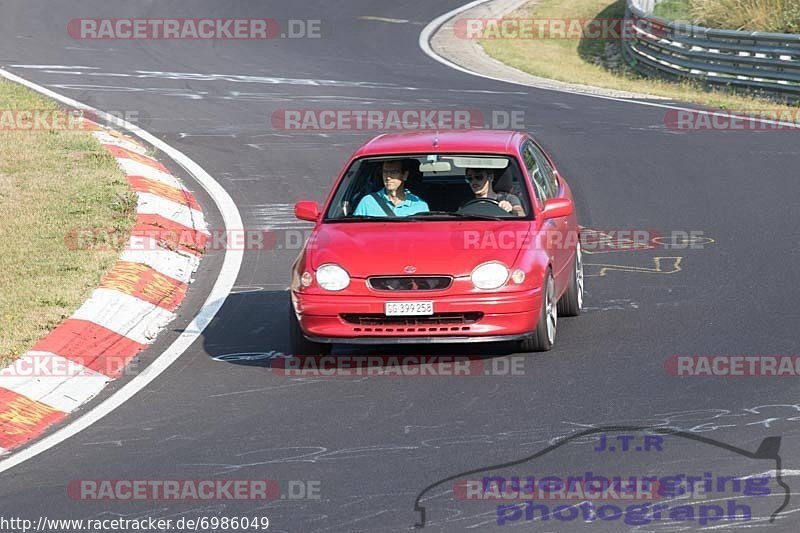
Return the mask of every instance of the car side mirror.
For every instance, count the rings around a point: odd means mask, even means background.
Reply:
[[[315,222],[320,218],[320,207],[318,203],[314,201],[298,201],[294,207],[294,214],[297,219],[306,221]]]
[[[574,206],[572,201],[567,198],[553,198],[546,201],[542,213],[543,219],[552,219],[564,217],[571,215],[574,211]]]

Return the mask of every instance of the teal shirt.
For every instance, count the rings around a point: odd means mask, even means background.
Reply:
[[[417,213],[430,211],[427,203],[406,189],[405,192],[406,197],[403,202],[395,206],[391,201],[385,191],[385,189],[382,189],[375,194],[384,199],[386,205],[393,211],[396,216],[401,217],[412,215]],[[361,199],[353,214],[359,216],[370,216],[383,217],[388,216],[371,194]]]

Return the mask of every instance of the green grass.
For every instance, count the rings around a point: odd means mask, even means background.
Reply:
[[[758,31],[781,33],[800,33],[800,0],[689,0],[691,4],[691,17],[698,24],[709,27],[739,30]]]
[[[703,85],[694,81],[673,82],[645,77],[632,70],[624,61],[621,54],[621,44],[619,40],[613,41],[569,39],[482,39],[479,44],[493,57],[521,70],[537,76],[568,82],[626,91],[650,94],[721,109],[742,111],[775,110],[797,111],[797,107],[781,105],[769,100],[737,94],[722,90],[709,90]],[[522,8],[518,11],[507,15],[508,18],[594,18],[603,19],[624,17],[625,0],[542,0],[537,4]]]
[[[655,5],[654,14],[667,19],[693,22],[698,25],[715,28],[783,33],[800,33],[800,0],[665,0]]]
[[[81,305],[118,257],[120,250],[87,251],[69,249],[67,237],[69,230],[91,228],[110,228],[126,235],[134,223],[136,200],[115,160],[88,132],[59,130],[17,131],[0,129],[0,222],[0,368],[23,353]],[[0,80],[0,110],[33,110],[58,109],[54,103],[17,85]]]
[[[691,0],[664,0],[656,5],[653,14],[666,19],[680,21],[693,21],[692,10],[692,4]]]

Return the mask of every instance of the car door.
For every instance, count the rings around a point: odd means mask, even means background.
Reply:
[[[534,187],[536,195],[541,207],[551,198],[563,197],[566,192],[549,160],[543,152],[532,140],[528,139],[521,145],[521,152],[530,179]],[[564,287],[564,281],[569,275],[574,246],[570,234],[570,223],[569,216],[546,221],[541,225],[542,230],[549,233],[547,240],[553,260],[554,275],[557,279],[557,286]]]

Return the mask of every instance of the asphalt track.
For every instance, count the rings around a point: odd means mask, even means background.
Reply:
[[[553,155],[575,193],[581,224],[591,228],[699,231],[714,241],[697,248],[587,254],[587,312],[580,318],[560,321],[557,346],[551,353],[524,356],[521,376],[291,379],[272,373],[266,361],[220,361],[213,358],[234,353],[288,351],[285,286],[296,249],[247,251],[235,290],[199,341],[151,385],[114,412],[70,440],[0,475],[0,515],[30,518],[154,518],[267,516],[276,531],[395,531],[413,528],[420,518],[413,505],[423,489],[449,476],[525,458],[580,430],[608,425],[670,426],[752,452],[767,436],[782,436],[780,452],[786,484],[798,484],[800,408],[796,378],[675,378],[663,369],[669,355],[798,354],[797,270],[800,198],[795,169],[800,150],[796,132],[673,132],[664,127],[664,109],[529,88],[474,77],[445,67],[421,53],[416,39],[427,22],[461,4],[457,1],[349,2],[150,2],[0,1],[0,66],[65,95],[104,110],[137,111],[140,126],[187,154],[219,181],[237,203],[246,228],[296,232],[308,227],[291,221],[289,206],[299,199],[323,200],[345,157],[375,132],[304,132],[275,130],[269,121],[274,111],[289,108],[432,108],[525,111],[525,125]],[[593,468],[630,474],[737,471],[742,475],[775,469],[774,461],[752,460],[704,442],[665,436],[665,452],[593,452],[597,439],[578,439],[526,464],[520,474],[565,476]],[[66,22],[78,17],[140,18],[213,17],[321,20],[321,38],[261,41],[76,41],[66,33]],[[265,502],[221,501],[80,501],[66,495],[69,481],[83,479],[261,479],[318,481],[321,498]],[[454,500],[450,483],[425,493],[428,530],[500,530],[492,506]],[[221,265],[221,254],[212,252],[202,265],[177,323],[143,357],[149,362],[174,338],[201,304]],[[505,346],[403,348],[407,354],[480,354],[497,369],[521,356]],[[537,531],[642,530],[618,521],[562,522],[515,522]],[[769,530],[793,531],[799,498],[791,501]],[[212,227],[222,227],[212,202],[187,177],[187,185],[198,192]],[[760,517],[781,506],[783,495],[774,494]],[[654,531],[676,526],[674,522],[648,526]],[[19,65],[67,66],[71,68],[27,68]],[[408,20],[404,24],[360,17]]]

